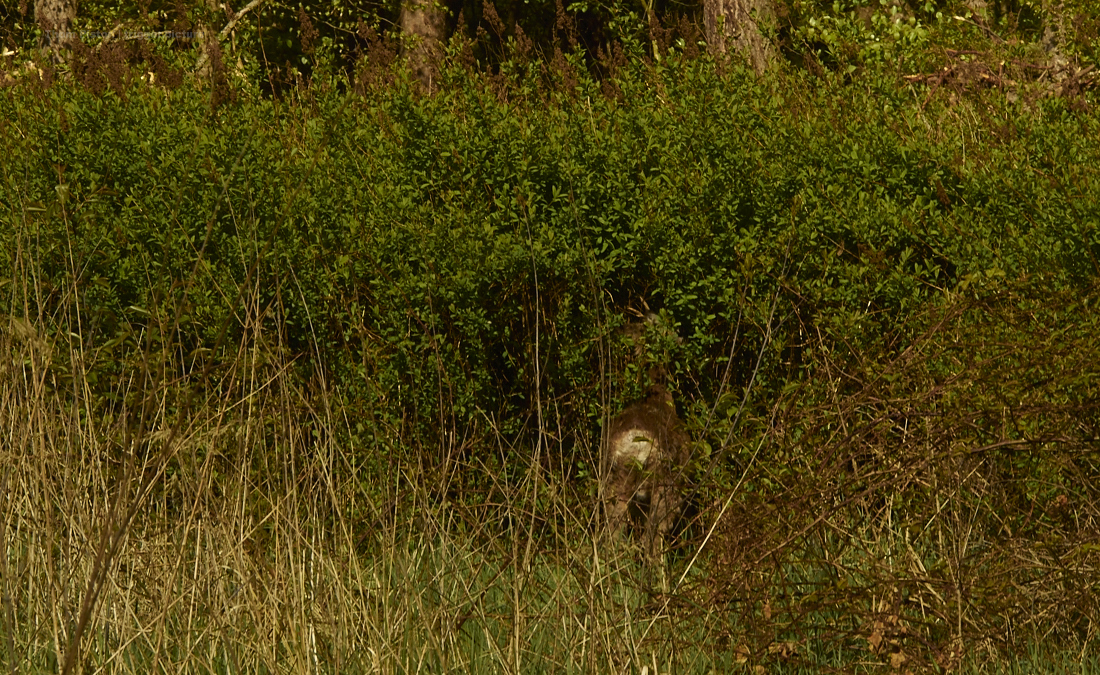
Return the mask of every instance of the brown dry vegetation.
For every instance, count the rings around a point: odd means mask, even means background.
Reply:
[[[777,402],[771,424],[753,439],[742,479],[725,494],[713,485],[698,494],[697,535],[670,564],[672,593],[652,595],[645,574],[628,550],[613,558],[594,544],[593,514],[535,465],[512,482],[498,477],[502,504],[487,512],[439,501],[413,465],[349,467],[336,440],[347,420],[336,398],[307,394],[291,382],[280,338],[250,323],[236,363],[225,372],[186,376],[171,354],[149,352],[141,370],[116,384],[114,405],[95,405],[80,365],[89,355],[45,335],[39,319],[5,318],[0,413],[6,437],[3,450],[4,630],[9,661],[76,671],[270,671],[403,672],[423,668],[521,671],[565,664],[589,672],[647,667],[691,671],[775,662],[825,666],[832,650],[911,672],[994,661],[1031,640],[1073,645],[1085,652],[1096,637],[1098,534],[1096,407],[1071,403],[1096,396],[1090,327],[1059,325],[1058,316],[1078,298],[1026,299],[1008,293],[979,302],[960,300],[928,315],[916,341],[893,356],[845,366],[845,359],[824,357],[820,380]],[[1050,463],[1051,483],[1018,481],[1014,473],[1036,462]],[[559,514],[549,528],[530,519],[535,510]],[[219,396],[200,393],[215,382]]]
[[[567,254],[536,268],[530,215],[539,193],[556,194],[561,174],[544,170],[548,188],[508,194],[514,174],[490,164],[510,148],[491,134],[477,174],[473,152],[438,155],[440,183],[469,174],[480,181],[435,193],[430,213],[395,210],[372,222],[363,202],[415,191],[381,183],[404,168],[368,154],[400,125],[349,144],[351,162],[303,128],[273,132],[277,155],[311,158],[286,170],[293,189],[273,201],[339,196],[339,190],[303,188],[318,157],[361,181],[346,220],[301,225],[339,202],[310,202],[284,224],[309,255],[277,261],[263,283],[252,276],[269,250],[261,250],[236,289],[211,273],[206,301],[227,308],[223,323],[185,334],[181,316],[201,310],[199,264],[159,285],[149,266],[102,283],[150,285],[145,308],[122,304],[115,333],[100,325],[87,277],[44,271],[32,240],[53,223],[63,269],[78,270],[79,229],[105,226],[94,242],[147,238],[148,214],[168,214],[148,231],[170,232],[189,213],[159,204],[95,212],[112,191],[94,184],[72,217],[53,176],[25,193],[4,289],[9,314],[0,315],[0,613],[0,647],[11,670],[86,672],[421,672],[759,672],[780,667],[809,672],[946,672],[1009,669],[1020,658],[1052,670],[1069,657],[1095,665],[1100,553],[1100,387],[1096,271],[1085,215],[1038,218],[1020,237],[1075,223],[1055,254],[1023,261],[1072,260],[1073,275],[961,271],[973,261],[959,254],[934,274],[906,267],[897,276],[921,289],[908,295],[892,275],[891,258],[915,252],[926,269],[940,264],[955,241],[921,231],[962,223],[1007,265],[1014,250],[996,236],[1065,185],[1089,195],[1090,164],[1052,161],[1035,175],[1069,175],[1033,189],[1016,175],[1004,177],[1005,193],[977,188],[983,169],[950,164],[933,152],[953,137],[917,102],[933,140],[918,152],[865,154],[850,183],[905,161],[909,177],[936,161],[953,170],[898,182],[880,198],[881,177],[860,183],[878,206],[928,202],[890,224],[907,237],[894,247],[854,209],[797,206],[814,197],[846,199],[850,190],[815,190],[839,171],[778,147],[774,164],[755,155],[732,180],[741,194],[716,181],[697,201],[646,202],[648,221],[606,218],[604,192],[592,191],[590,237],[604,237],[638,286],[661,252],[643,247],[693,229],[732,237],[771,213],[798,244],[826,239],[801,253],[804,267],[853,268],[851,290],[825,273],[794,281],[779,262],[794,244],[766,250],[764,226],[732,254],[715,248],[719,271],[663,267],[683,284],[681,299],[719,278],[728,292],[695,305],[697,325],[727,332],[678,373],[676,411],[692,441],[685,521],[664,562],[668,585],[658,593],[637,549],[600,547],[599,425],[638,382],[626,383],[632,345],[608,326],[570,334],[552,308],[613,293],[570,268]],[[367,30],[369,47],[356,86],[376,97],[403,77],[392,68],[397,45]],[[768,174],[796,164],[810,176],[801,192],[714,215],[711,199],[762,194],[784,182]],[[461,374],[501,387],[518,420],[496,417],[483,397],[457,402]],[[77,77],[102,96],[138,81],[102,70],[127,55],[107,51]],[[785,306],[738,324],[752,284],[774,282]],[[397,261],[425,275],[393,284],[401,266],[384,267],[386,249],[321,248],[393,235]],[[478,237],[497,238],[484,259],[519,251],[499,272],[473,269],[463,248]],[[556,380],[537,371],[546,353],[569,354],[591,380]],[[237,218],[258,200],[225,207],[247,248],[286,244]],[[614,148],[622,128],[658,129],[666,122],[602,123],[585,100],[585,127],[616,129],[593,147]],[[407,350],[432,363],[426,378],[381,380]],[[497,359],[477,362],[463,319],[483,319]],[[297,273],[306,281],[294,327],[284,297],[267,292]],[[473,278],[474,302],[449,287],[444,252]],[[328,266],[349,283],[332,292],[310,288],[304,273]],[[546,219],[549,243],[577,220],[579,180],[562,220]],[[946,77],[921,96],[993,94]],[[232,151],[196,192],[250,158]],[[703,185],[712,166],[701,165],[666,182]],[[211,100],[231,107],[233,98],[214,68]],[[408,383],[437,385],[419,412]],[[513,196],[529,239],[502,215]],[[627,76],[599,88],[630,102]],[[675,114],[713,106],[714,86]],[[424,138],[409,134],[393,143],[403,158]],[[210,202],[254,194],[248,185],[215,193]],[[482,79],[499,95],[510,84],[499,74]],[[598,343],[599,376],[581,344]],[[133,175],[145,178],[160,160],[142,159]],[[1013,141],[985,135],[983,153]],[[362,369],[337,372],[334,352]],[[661,169],[646,145],[644,173]],[[118,149],[126,159],[147,149],[135,143]],[[977,218],[955,221],[969,198]],[[786,131],[760,126],[761,144]],[[660,224],[659,236],[622,234]],[[677,121],[670,130],[698,129],[699,120]],[[199,299],[172,304],[181,287]],[[455,140],[483,130],[456,125]],[[806,119],[833,115],[806,104]],[[611,154],[611,178],[627,163]],[[391,334],[383,309],[400,317]],[[359,387],[355,401],[336,384]],[[901,326],[877,318],[894,310]],[[256,186],[274,178],[263,165]],[[559,352],[537,350],[552,337]],[[493,208],[476,212],[483,193]]]
[[[1083,651],[1095,638],[1100,607],[1094,591],[1100,548],[1097,376],[1092,344],[1095,327],[1065,320],[1096,297],[1058,294],[1039,298],[1009,289],[979,300],[958,298],[921,318],[914,341],[892,354],[828,354],[821,358],[818,384],[808,383],[775,406],[775,416],[754,449],[742,485],[758,487],[721,503],[708,551],[712,599],[734,599],[752,630],[756,654],[774,648],[778,626],[815,626],[838,644],[858,644],[897,667],[956,669],[964,660],[993,661],[1027,634],[1043,641],[1078,644]]]

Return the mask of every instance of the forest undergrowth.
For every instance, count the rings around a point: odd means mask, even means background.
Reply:
[[[764,79],[701,55],[619,65],[615,75],[592,76],[578,55],[476,72],[455,49],[441,90],[428,94],[391,62],[362,69],[346,88],[316,84],[273,99],[238,83],[161,87],[134,79],[119,88],[28,78],[0,91],[0,134],[9,150],[0,181],[0,292],[0,543],[0,649],[9,672],[122,672],[1077,672],[1096,670],[1100,543],[1098,290],[1100,133],[1086,94],[1017,96],[958,80],[790,73]],[[693,444],[687,509],[660,565],[647,565],[636,545],[605,535],[599,497],[601,428],[648,384],[623,326],[643,306],[663,313],[676,334],[657,346]]]

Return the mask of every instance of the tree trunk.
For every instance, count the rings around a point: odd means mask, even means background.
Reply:
[[[60,59],[63,51],[68,51],[75,37],[73,27],[76,17],[76,0],[35,0],[34,5],[35,19],[43,33],[45,47],[52,52],[55,58]]]
[[[1044,32],[1042,38],[1042,45],[1048,56],[1048,63],[1056,71],[1064,69],[1068,62],[1066,55],[1066,13],[1064,0],[1045,0],[1043,13]]]
[[[771,0],[704,0],[704,18],[707,43],[712,54],[725,54],[731,48],[741,53],[757,73],[761,74],[776,64],[775,48],[764,34],[764,30],[775,23],[775,13]]]
[[[409,68],[417,79],[430,90],[438,72],[439,65],[443,52],[443,42],[445,35],[445,16],[442,7],[434,0],[403,0],[401,8],[400,21],[401,29],[406,37],[406,52]]]

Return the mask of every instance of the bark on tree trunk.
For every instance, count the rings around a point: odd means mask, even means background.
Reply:
[[[404,0],[401,7],[400,22],[402,31],[408,39],[406,50],[409,68],[418,80],[430,90],[435,79],[443,52],[443,42],[445,35],[445,17],[442,7],[434,0]]]
[[[45,47],[53,52],[54,58],[62,58],[62,51],[68,52],[75,35],[72,31],[76,16],[76,0],[35,0],[34,5],[35,19],[43,33]]]
[[[704,19],[707,43],[712,54],[725,54],[731,48],[741,53],[757,73],[762,74],[776,63],[775,48],[765,36],[763,29],[774,24],[775,16],[772,0],[704,0]]]
[[[1063,68],[1067,65],[1068,61],[1066,57],[1066,13],[1064,0],[1047,0],[1044,4],[1044,32],[1042,38],[1042,45],[1048,56],[1048,63],[1056,70]]]

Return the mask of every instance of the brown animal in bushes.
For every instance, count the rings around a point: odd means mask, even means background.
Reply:
[[[686,483],[685,473],[690,457],[690,440],[676,411],[672,396],[666,385],[667,371],[662,363],[648,369],[650,384],[643,398],[629,405],[610,420],[602,450],[604,507],[610,531],[618,537],[628,527],[633,530],[651,560],[657,559],[683,508]],[[648,324],[654,324],[658,319],[650,313],[646,318]]]

